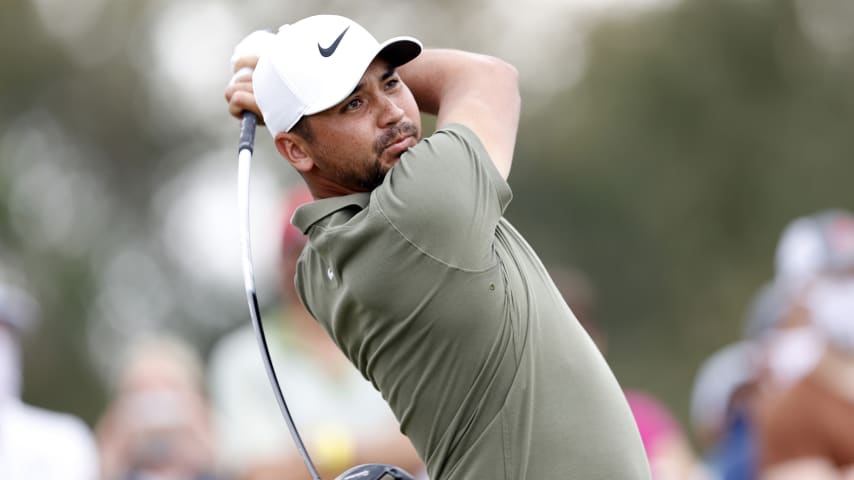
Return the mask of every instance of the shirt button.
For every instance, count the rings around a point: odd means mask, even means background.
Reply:
[[[329,280],[333,280],[334,279],[334,275],[333,271],[331,267],[328,267],[327,270],[327,276]]]

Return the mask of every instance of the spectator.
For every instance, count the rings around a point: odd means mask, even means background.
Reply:
[[[298,300],[293,283],[296,260],[305,243],[305,236],[288,221],[298,205],[312,200],[309,191],[300,184],[286,199],[281,244],[281,306],[264,319],[265,334],[277,374],[290,409],[309,454],[323,477],[332,477],[357,464],[378,462],[395,464],[411,472],[424,469],[409,440],[400,433],[398,423],[378,392],[360,375]],[[224,466],[240,480],[308,478],[307,470],[293,443],[280,412],[262,362],[253,328],[249,323],[220,340],[211,356],[210,375],[213,400],[217,410]]]
[[[719,480],[751,480],[757,477],[757,449],[755,437],[755,402],[758,385],[757,369],[758,347],[750,341],[741,341],[723,347],[702,363],[695,380],[692,392],[691,413],[692,426],[702,448],[707,452],[706,463]]]
[[[209,409],[202,386],[202,368],[196,353],[187,345],[175,338],[160,337],[139,340],[132,345],[118,375],[114,397],[97,426],[96,435],[102,458],[102,479],[107,480],[213,480],[219,477],[215,473],[214,441]]]
[[[814,361],[785,391],[764,397],[759,418],[759,431],[762,442],[761,464],[763,479],[774,480],[793,478],[854,478],[854,347],[854,215],[834,209],[794,220],[785,230],[778,253],[778,281],[785,285],[797,309],[796,322],[809,325],[821,336],[822,342]]]
[[[81,420],[71,415],[53,412],[25,404],[21,399],[21,336],[32,330],[36,321],[38,308],[36,302],[24,291],[8,285],[0,285],[0,480],[91,480],[97,476],[98,462],[95,444],[89,429]]]

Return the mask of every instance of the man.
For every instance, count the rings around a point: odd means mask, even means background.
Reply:
[[[404,36],[379,44],[365,29],[347,18],[316,15],[280,29],[264,50],[251,77],[239,74],[225,91],[231,113],[238,117],[245,109],[261,113],[280,153],[301,175],[317,200],[298,209],[292,221],[310,237],[297,268],[296,285],[304,304],[354,365],[376,386],[391,407],[425,464],[431,479],[649,479],[648,467],[638,433],[622,391],[600,353],[570,312],[533,250],[502,216],[512,197],[508,183],[520,109],[516,69],[499,59],[453,50],[422,50],[419,41]],[[422,140],[419,110],[436,116],[437,132]],[[254,58],[241,58],[234,68],[254,67]]]

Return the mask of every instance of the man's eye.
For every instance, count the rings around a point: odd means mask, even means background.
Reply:
[[[394,88],[398,86],[400,82],[398,78],[394,78],[389,80],[386,84],[386,89],[390,89]]]
[[[362,100],[358,98],[355,98],[346,104],[345,109],[349,111],[352,110],[358,109],[362,104]]]

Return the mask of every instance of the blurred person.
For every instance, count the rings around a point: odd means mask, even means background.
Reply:
[[[762,407],[761,422],[763,479],[793,478],[792,470],[803,473],[809,468],[818,471],[834,471],[841,475],[846,473],[854,478],[854,381],[854,274],[849,280],[838,279],[822,281],[815,284],[806,298],[816,328],[826,337],[825,346],[814,368],[785,392],[767,398]]]
[[[797,307],[790,321],[800,325],[807,324],[820,339],[821,346],[807,370],[793,382],[787,390],[763,397],[759,419],[759,431],[762,443],[761,459],[762,479],[772,480],[791,478],[854,478],[854,353],[854,214],[841,210],[831,210],[796,219],[785,229],[781,246],[779,280],[788,290]]]
[[[0,284],[0,480],[91,480],[97,477],[98,461],[94,440],[90,430],[81,420],[72,415],[50,411],[25,404],[21,399],[21,379],[22,375],[21,352],[21,337],[33,329],[37,320],[38,305],[28,293],[11,285]]]
[[[203,388],[202,366],[197,354],[191,346],[175,337],[159,336],[136,339],[131,345],[118,371],[113,397],[96,427],[96,437],[102,461],[101,476],[102,480],[215,480],[221,478],[215,471],[215,444],[207,400]]]
[[[744,338],[721,348],[704,360],[696,374],[691,397],[691,425],[710,468],[720,480],[752,480],[758,476],[758,443],[756,432],[757,399],[760,392],[776,391],[782,388],[810,364],[814,350],[809,342],[798,341],[799,337],[810,339],[793,330],[794,335],[785,335],[783,327],[789,307],[785,293],[778,282],[771,281],[762,286],[755,295],[747,311]],[[806,347],[806,356],[797,350]]]
[[[794,385],[814,368],[824,348],[824,339],[812,320],[806,298],[816,281],[837,269],[837,265],[845,261],[840,255],[845,255],[844,251],[853,247],[838,243],[835,224],[837,220],[846,218],[849,214],[839,210],[829,210],[798,218],[789,223],[782,233],[775,254],[775,274],[772,284],[768,286],[768,296],[775,299],[767,301],[779,303],[779,308],[764,322],[756,320],[748,328],[749,338],[756,340],[762,349],[762,376],[763,390],[767,393],[774,394]]]
[[[751,480],[756,478],[758,458],[755,428],[755,403],[758,384],[758,347],[750,341],[740,341],[728,345],[715,352],[702,363],[695,378],[691,396],[691,422],[694,432],[705,455],[706,463],[717,479],[724,480]]]
[[[775,255],[775,278],[760,289],[751,305],[746,321],[745,338],[721,349],[704,362],[697,375],[692,396],[692,424],[700,442],[706,450],[709,465],[725,480],[756,479],[760,470],[760,453],[765,451],[765,435],[760,432],[760,420],[769,405],[796,385],[816,367],[824,349],[824,339],[810,317],[803,297],[815,280],[827,267],[828,243],[817,220],[826,217],[826,213],[793,221],[781,236]],[[803,466],[796,471],[803,473]]]
[[[262,115],[281,155],[301,174],[316,200],[298,209],[292,221],[310,237],[298,263],[296,283],[301,300],[348,358],[382,393],[435,480],[473,479],[575,478],[648,479],[649,469],[631,411],[608,365],[568,308],[531,247],[503,217],[513,195],[507,182],[517,133],[520,107],[518,74],[512,66],[496,58],[455,50],[423,49],[418,41],[402,36],[380,45],[363,27],[341,16],[314,16],[280,28],[258,57],[238,57],[233,70],[258,66],[252,74],[238,73],[225,91],[230,113],[238,117],[246,110]],[[420,111],[436,115],[436,132],[422,139]]]
[[[264,321],[264,331],[270,353],[289,408],[309,454],[322,477],[333,477],[355,464],[389,462],[412,472],[422,470],[423,466],[409,440],[400,433],[398,423],[379,393],[348,361],[299,301],[293,282],[297,259],[306,242],[305,236],[289,222],[296,208],[312,199],[310,192],[303,184],[292,189],[285,201],[280,256],[280,306]],[[308,478],[308,473],[288,431],[263,365],[253,326],[248,324],[223,337],[214,348],[210,362],[210,385],[220,435],[222,460],[226,470],[241,480]]]
[[[626,388],[625,393],[641,435],[651,468],[653,480],[709,480],[713,478],[706,467],[696,454],[680,423],[663,402],[646,392],[632,388]]]
[[[647,392],[630,388],[624,388],[624,392],[640,434],[650,466],[653,480],[702,480],[711,479],[702,462],[698,459],[688,438],[678,420],[662,402]],[[596,319],[596,292],[587,275],[575,268],[567,266],[553,266],[548,269],[559,291],[581,324],[590,335],[600,351],[607,355],[607,336]]]
[[[744,341],[753,347],[751,375],[755,381],[761,384],[761,390],[767,394],[785,390],[800,379],[814,367],[823,347],[823,340],[806,314],[801,301],[789,284],[777,274],[776,278],[764,285],[754,300],[745,324]]]
[[[759,452],[763,441],[757,433],[758,416],[762,413],[768,400],[773,400],[797,383],[816,366],[824,347],[824,340],[811,321],[803,304],[802,293],[822,268],[819,259],[826,247],[823,240],[812,234],[821,231],[813,228],[810,220],[793,223],[781,236],[775,255],[775,278],[761,289],[754,300],[746,322],[745,339],[721,352],[718,370],[709,370],[720,375],[707,378],[708,384],[727,385],[729,381],[735,382],[730,396],[726,397],[721,434],[711,454],[712,463],[725,474],[724,478],[756,478],[760,468]]]

